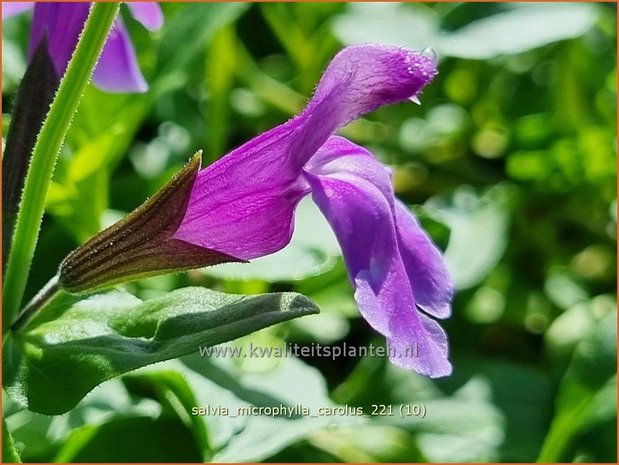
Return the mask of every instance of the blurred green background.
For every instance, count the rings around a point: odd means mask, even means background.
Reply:
[[[330,58],[345,44],[365,42],[390,43],[417,50],[431,45],[440,54],[439,76],[423,93],[420,107],[407,103],[383,108],[344,129],[341,133],[365,146],[393,169],[396,192],[417,214],[444,252],[457,286],[452,318],[443,324],[449,336],[454,373],[447,379],[431,380],[397,368],[383,358],[205,360],[197,355],[161,364],[103,384],[66,415],[49,417],[24,411],[5,396],[5,417],[24,461],[442,461],[616,461],[616,6],[612,4],[543,4],[370,3],[162,4],[166,20],[163,30],[149,34],[123,11],[151,90],[143,95],[110,95],[89,86],[72,127],[55,174],[28,291],[30,297],[55,273],[60,260],[73,248],[138,205],[176,172],[196,149],[204,148],[204,164],[297,113],[303,107]],[[384,343],[359,316],[334,237],[310,201],[299,208],[294,242],[282,252],[249,265],[229,265],[145,280],[126,286],[141,298],[154,297],[181,286],[198,285],[240,294],[292,290],[309,295],[321,308],[321,314],[269,328],[234,343],[279,346],[285,343],[364,346]],[[297,418],[191,416],[191,406],[247,404],[263,405],[350,406],[372,411],[372,405],[424,405],[426,417],[400,416]],[[23,73],[30,18],[26,15],[3,22],[3,133],[7,129],[16,88]]]

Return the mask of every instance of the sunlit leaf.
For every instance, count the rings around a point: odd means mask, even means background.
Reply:
[[[183,288],[156,299],[142,301],[128,293],[115,290],[100,293],[81,299],[75,295],[59,294],[25,330],[13,335],[4,347],[3,377],[6,389],[12,397],[33,411],[49,414],[63,413],[77,404],[81,398],[101,382],[140,367],[197,351],[199,346],[206,347],[234,339],[270,325],[308,314],[316,313],[317,309],[310,300],[298,294],[286,293],[251,296],[224,294],[201,288]]]

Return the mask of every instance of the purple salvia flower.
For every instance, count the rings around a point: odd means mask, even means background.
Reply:
[[[310,192],[309,184],[302,177],[302,168],[333,133],[346,124],[381,105],[401,101],[418,95],[437,73],[435,59],[399,48],[374,45],[348,46],[334,58],[326,70],[312,99],[303,112],[287,122],[256,137],[198,173],[184,219],[175,235],[176,238],[246,260],[272,253],[284,247],[290,240],[292,233],[292,215],[299,200]]]
[[[342,138],[330,137],[338,128],[381,105],[416,97],[437,72],[435,58],[392,47],[365,45],[346,48],[330,64],[308,106],[300,115],[252,140],[198,173],[183,221],[173,237],[245,260],[275,252],[289,243],[292,234],[294,208],[309,191],[334,230],[341,246],[359,307],[363,316],[373,327],[387,338],[393,363],[432,377],[445,376],[451,372],[445,333],[435,321],[416,309],[421,309],[438,319],[450,316],[453,287],[440,253],[412,215],[394,196],[389,173],[370,153]]]
[[[134,277],[152,274],[158,270],[187,269],[201,260],[187,261],[198,252],[204,254],[203,265],[256,258],[278,251],[288,244],[292,236],[294,210],[301,199],[310,193],[334,230],[340,244],[361,313],[371,326],[387,338],[391,359],[395,364],[431,377],[447,376],[450,372],[446,334],[434,319],[450,316],[453,286],[440,253],[413,215],[394,196],[390,172],[367,151],[347,140],[333,135],[339,128],[379,106],[417,97],[436,74],[436,57],[412,52],[400,48],[374,45],[347,47],[336,56],[326,70],[312,99],[301,114],[253,139],[199,172],[195,158],[164,190],[121,222],[98,235],[67,258],[60,269],[60,283],[68,290],[83,290]],[[156,251],[158,259],[151,258]]]
[[[311,187],[313,199],[330,223],[340,244],[360,312],[372,327],[387,338],[392,363],[431,377],[445,376],[451,373],[451,366],[447,359],[448,351],[446,335],[438,323],[422,312],[418,308],[437,318],[449,317],[453,287],[439,251],[411,213],[395,196],[391,183],[391,173],[374,156],[364,149],[341,137],[333,136],[321,148],[304,169],[304,176]]]
[[[43,36],[47,37],[49,53],[52,58],[57,75],[61,77],[64,73],[75,48],[89,11],[90,3],[45,3],[28,3],[2,2],[2,19],[21,13],[34,6],[33,24],[29,44],[29,58],[31,59]],[[135,50],[120,16],[115,22],[93,74],[93,81],[100,89],[110,92],[144,92],[149,88],[138,66]],[[135,4],[127,4],[132,15],[150,31],[158,29],[163,25],[163,16],[158,4],[154,2]]]

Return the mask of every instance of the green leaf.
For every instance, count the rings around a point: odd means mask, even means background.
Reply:
[[[413,50],[420,50],[428,46],[436,47],[439,23],[436,13],[429,8],[421,4],[407,5],[389,2],[390,3],[348,3],[347,13],[335,17],[333,32],[346,44],[374,42],[403,46]]]
[[[77,407],[62,415],[53,416],[43,415],[21,408],[8,396],[3,396],[3,408],[5,412],[7,424],[17,445],[22,452],[22,458],[26,463],[39,462],[50,462],[59,452],[61,448],[66,452],[68,449],[67,442],[77,442],[79,437],[82,444],[86,424],[94,431],[99,425],[109,422],[119,415],[157,418],[162,412],[161,405],[152,399],[129,395],[122,382],[118,378],[107,382],[93,390]],[[78,430],[82,431],[79,435],[73,436],[72,432]],[[78,447],[72,444],[72,450]]]
[[[595,5],[583,4],[524,5],[510,4],[499,9],[493,14],[487,15],[488,6],[465,6],[473,11],[475,18],[462,27],[451,31],[445,24],[445,17],[440,23],[435,12],[422,5],[374,4],[350,4],[348,13],[336,18],[334,32],[346,44],[376,42],[396,45],[418,50],[428,46],[434,47],[441,56],[450,56],[469,59],[486,60],[502,55],[517,54],[559,41],[581,36],[593,27],[599,17],[599,10]],[[455,6],[452,14],[457,15]]]
[[[82,243],[101,230],[101,217],[107,206],[107,200],[109,188],[108,178],[111,165],[116,157],[125,147],[124,139],[127,133],[123,126],[116,125],[80,147],[69,161],[64,162],[66,168],[62,174],[56,177],[50,188],[47,200],[46,210],[60,220],[77,243]]]
[[[516,54],[562,40],[578,37],[587,32],[595,23],[598,17],[598,10],[595,5],[562,3],[557,5],[546,4],[534,5],[521,5],[508,11],[477,20],[464,27],[444,35],[440,48],[445,54],[462,58],[483,60],[506,54]]]
[[[162,369],[160,364],[153,370],[146,369],[132,373],[123,377],[123,381],[132,394],[147,395],[154,398],[169,410],[175,413],[177,417],[181,419],[187,428],[192,431],[196,441],[200,448],[201,454],[204,458],[212,456],[210,440],[205,424],[198,416],[192,415],[192,408],[198,404],[195,394],[183,373],[185,367],[174,362],[168,362],[173,365],[181,368],[181,370]]]
[[[183,70],[199,55],[219,28],[233,21],[248,8],[248,4],[242,3],[186,3],[178,13],[170,18],[166,17],[158,58],[158,68],[156,80],[153,84],[153,92],[157,94],[182,86],[187,78],[187,73]],[[183,46],[179,47],[182,42]]]
[[[470,187],[462,187],[457,190],[448,204],[438,197],[430,199],[426,204],[427,214],[432,214],[449,226],[451,232],[444,256],[446,263],[457,289],[468,289],[481,282],[496,265],[506,250],[511,197],[513,193],[507,186],[495,186],[479,197]],[[484,240],[480,241],[481,236]]]
[[[74,407],[82,397],[103,381],[143,366],[195,352],[201,347],[216,345],[283,321],[318,312],[317,307],[306,297],[292,293],[279,293],[250,296],[226,294],[196,287],[176,290],[160,298],[143,301],[126,292],[115,290],[94,294],[85,298],[61,293],[49,302],[25,330],[12,335],[4,348],[3,374],[6,392],[33,411],[49,414],[60,414]]]
[[[385,359],[367,358],[361,361],[350,376],[333,393],[337,401],[350,405],[361,405],[367,415],[380,410],[380,405],[393,406],[393,415],[377,415],[371,418],[374,425],[396,427],[409,432],[418,449],[428,462],[477,462],[496,461],[505,438],[506,417],[492,402],[494,392],[489,380],[482,376],[468,377],[452,395],[446,395],[438,389],[437,382],[394,366]],[[422,405],[425,409],[425,415],[399,415],[400,405]]]
[[[537,367],[529,363],[522,363],[498,358],[490,354],[486,357],[468,351],[454,350],[453,360],[454,366],[454,375],[444,382],[452,389],[466,383],[469,379],[482,377],[488,384],[491,402],[504,416],[504,440],[498,451],[500,455],[495,459],[502,462],[534,462],[539,453],[545,432],[552,417],[552,405],[556,392],[556,382],[546,368]]]
[[[426,412],[426,416],[406,416],[402,419],[398,416],[375,417],[378,423],[397,426],[416,433],[416,440],[419,448],[430,462],[452,462],[456,461],[475,462],[492,461],[498,459],[498,450],[504,440],[505,420],[504,416],[490,401],[490,388],[486,379],[473,378],[450,397],[427,400],[423,402]]]
[[[201,456],[190,430],[177,417],[171,416],[165,416],[155,419],[147,417],[133,416],[119,416],[107,422],[98,426],[87,425],[73,432],[55,458],[55,462],[101,463],[120,462],[130,463],[141,462],[163,462],[192,463],[199,462]]]
[[[577,442],[575,438],[616,417],[617,413],[616,394],[617,385],[616,366],[617,361],[616,342],[616,312],[611,312],[598,321],[592,331],[578,344],[571,362],[562,380],[556,404],[556,414],[546,438],[538,462],[557,462],[569,459],[568,454]],[[603,462],[609,458],[600,458]]]
[[[411,434],[399,428],[384,425],[372,424],[366,424],[353,427],[327,431],[321,431],[313,435],[310,440],[312,445],[328,452],[339,461],[350,463],[423,463],[428,461],[418,449],[411,438]],[[328,462],[337,461],[332,459]]]
[[[197,401],[193,407],[197,409],[206,407],[227,409],[227,413],[196,415],[203,423],[208,434],[209,449],[205,450],[205,459],[217,462],[254,462],[267,459],[289,445],[308,437],[315,431],[334,426],[359,424],[360,418],[335,415],[320,415],[317,409],[337,406],[329,398],[326,384],[319,371],[292,357],[274,358],[275,363],[265,367],[260,359],[243,358],[243,362],[256,361],[256,366],[247,370],[247,364],[241,366],[230,358],[207,358],[194,354],[182,359],[184,365],[176,361],[166,362],[163,368],[181,373],[191,388]],[[250,406],[261,408],[306,407],[310,414],[302,414],[299,409],[290,416],[283,412],[278,415],[260,414],[238,414],[238,409]],[[142,370],[130,377],[156,372],[159,366]]]
[[[3,415],[2,422],[2,463],[21,463],[19,455],[15,447],[14,441],[9,431],[5,420]]]

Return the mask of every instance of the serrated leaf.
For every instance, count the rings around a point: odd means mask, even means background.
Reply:
[[[226,294],[195,287],[176,290],[160,298],[143,301],[126,292],[115,290],[94,294],[84,298],[62,293],[53,298],[34,321],[24,330],[12,335],[5,345],[3,353],[3,376],[6,390],[15,399],[37,413],[60,414],[72,408],[93,388],[104,381],[137,368],[197,351],[199,347],[211,346],[243,336],[262,328],[300,316],[316,313],[318,309],[307,297],[292,293],[278,293],[250,296]]]

